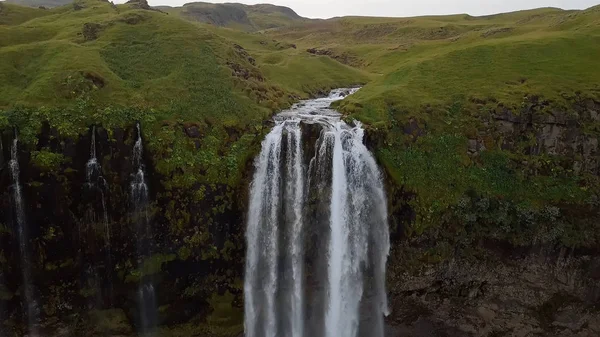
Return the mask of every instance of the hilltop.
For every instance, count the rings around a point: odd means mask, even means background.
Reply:
[[[70,4],[74,1],[71,0],[5,0],[6,3],[10,3],[19,5],[23,6],[34,7],[39,7],[52,8]]]
[[[237,3],[230,3],[216,4],[200,2],[187,3],[181,7],[158,6],[156,8],[169,13],[179,15],[188,20],[212,24],[216,26],[233,28],[245,31],[254,31],[288,26],[300,24],[310,21],[309,19],[303,18],[291,9],[286,7],[267,4],[249,5],[245,5]]]
[[[246,31],[254,31],[287,26],[304,23],[311,20],[299,16],[293,9],[287,7],[268,4],[246,5],[238,3],[219,3],[191,2],[180,7],[162,6],[156,6],[155,8],[167,13],[180,16],[187,20],[211,24],[221,27],[226,27],[238,29]],[[74,0],[6,0],[6,2],[30,7],[36,7],[53,8],[71,4]]]

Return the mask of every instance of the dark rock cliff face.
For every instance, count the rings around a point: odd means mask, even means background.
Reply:
[[[593,198],[584,204],[558,205],[571,223],[589,224],[568,229],[585,238],[575,241],[548,239],[550,235],[526,236],[526,226],[506,237],[494,237],[494,230],[482,234],[479,227],[485,227],[484,218],[469,226],[449,208],[437,227],[427,229],[418,234],[409,233],[416,216],[411,203],[417,196],[392,182],[390,177],[388,187],[393,245],[388,264],[388,285],[391,314],[388,319],[388,336],[553,336],[600,336],[600,247],[588,242],[597,242],[600,209]],[[574,174],[597,178],[599,171],[598,127],[600,105],[592,101],[578,101],[568,114],[561,111],[547,111],[545,102],[532,98],[521,111],[515,113],[501,107],[481,117],[482,130],[471,136],[465,149],[469,156],[477,156],[486,151],[486,144],[496,144],[504,150],[518,154],[519,168],[534,174],[547,174],[554,169],[570,170]],[[414,139],[425,135],[424,127],[413,120],[403,126],[403,133]],[[377,148],[385,137],[385,132],[374,130],[366,138],[370,147]],[[530,157],[543,155],[555,159],[554,166],[534,165]],[[562,232],[559,222],[548,219],[540,227]],[[481,208],[494,197],[479,198]]]
[[[135,295],[140,278],[152,274],[156,283],[158,319],[162,335],[237,336],[242,330],[243,298],[244,224],[249,180],[253,171],[250,160],[240,185],[196,184],[188,189],[167,188],[168,179],[154,171],[156,157],[150,151],[144,153],[151,202],[150,217],[154,232],[151,258],[141,261],[137,258],[135,225],[131,216],[130,187],[133,172],[132,151],[136,135],[135,127],[107,130],[98,126],[96,136],[97,157],[106,183],[105,199],[110,233],[110,248],[106,243],[100,194],[86,187],[86,164],[90,155],[90,134],[77,139],[65,138],[47,124],[38,135],[36,146],[20,146],[19,159],[33,269],[32,277],[40,314],[40,331],[48,336],[111,335],[131,336],[135,333],[138,313]],[[388,284],[391,315],[387,318],[388,336],[600,336],[600,252],[596,249],[575,249],[560,244],[516,245],[457,230],[456,219],[445,219],[441,227],[418,234],[407,234],[416,217],[411,201],[416,196],[388,178],[388,189],[392,250],[388,266]],[[598,175],[598,140],[568,118],[557,114],[538,120],[497,110],[489,119],[490,135],[504,135],[503,147],[514,148],[524,135],[535,139],[529,151],[557,153],[569,158],[572,168]],[[11,202],[11,180],[7,165],[14,132],[9,130],[2,133],[0,162],[0,325],[9,336],[25,335],[22,276]],[[485,150],[483,137],[473,137],[466,149],[473,156]],[[371,130],[366,137],[367,144],[375,150],[384,135]],[[180,137],[197,138],[200,130],[192,126],[182,129]],[[417,123],[409,123],[404,131],[418,137],[424,134]],[[586,121],[598,119],[595,107],[583,109],[582,114]],[[311,145],[319,132],[308,127],[303,135]],[[39,153],[59,154],[59,160],[50,160]],[[305,151],[310,154],[314,149],[307,145]]]
[[[20,174],[32,260],[32,277],[40,314],[40,331],[45,335],[79,335],[90,326],[96,327],[90,332],[104,335],[132,333],[137,320],[136,294],[139,279],[148,274],[155,274],[160,325],[169,325],[187,322],[195,316],[200,326],[217,306],[239,307],[241,296],[240,282],[243,263],[243,206],[245,186],[235,191],[229,186],[199,184],[187,190],[166,190],[163,184],[168,178],[153,172],[153,153],[144,153],[151,202],[150,216],[155,235],[151,244],[153,255],[141,262],[136,254],[136,230],[131,214],[130,187],[133,171],[132,150],[136,135],[135,128],[107,130],[98,127],[96,141],[97,155],[106,184],[105,198],[111,247],[107,246],[101,195],[86,187],[86,164],[90,155],[90,135],[82,136],[77,140],[63,138],[52,128],[46,125],[38,136],[35,148],[19,147]],[[14,133],[3,132],[0,177],[1,202],[0,208],[0,326],[11,336],[25,335],[22,303],[23,295],[19,249],[11,200],[12,182],[7,165]],[[41,150],[61,155],[59,166],[48,169],[32,153]],[[226,303],[218,303],[223,297]]]

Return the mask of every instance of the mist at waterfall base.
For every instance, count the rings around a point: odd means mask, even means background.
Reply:
[[[342,121],[340,114],[329,108],[332,102],[353,93],[358,89],[337,89],[327,97],[299,103],[275,117],[275,125],[263,142],[261,152],[255,163],[255,171],[250,190],[249,211],[246,235],[247,245],[245,280],[245,337],[273,337],[278,336],[301,337],[354,337],[358,336],[382,337],[384,333],[383,317],[388,313],[385,285],[385,270],[389,248],[386,200],[380,171],[372,155],[363,143],[364,130],[358,121],[351,126]]]

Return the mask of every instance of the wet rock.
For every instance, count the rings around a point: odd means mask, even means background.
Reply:
[[[479,307],[477,310],[477,312],[478,316],[486,322],[490,322],[495,318],[496,314],[494,311],[488,308],[484,307]]]
[[[567,308],[555,314],[555,319],[552,325],[557,327],[564,328],[575,331],[580,330],[587,322],[589,318],[586,314],[575,308]]]
[[[417,120],[411,118],[408,123],[403,126],[403,134],[411,136],[412,140],[415,141],[420,137],[424,135],[425,135],[425,131],[421,127],[418,122]]]
[[[188,137],[193,138],[200,138],[201,136],[201,134],[199,128],[196,126],[190,126],[185,128],[185,132]]]
[[[475,139],[469,139],[468,142],[468,154],[473,155],[479,154],[481,152],[486,150],[483,140]]]
[[[577,272],[583,268],[587,268],[589,257],[573,258],[564,255],[551,263],[546,257],[534,254],[516,259],[512,257],[498,260],[490,256],[487,261],[471,262],[460,259],[426,267],[416,273],[405,273],[396,284],[401,289],[393,289],[389,300],[393,305],[390,319],[400,325],[405,324],[414,336],[419,336],[415,332],[416,322],[425,319],[447,324],[446,332],[455,329],[471,336],[490,336],[493,331],[499,335],[508,334],[527,336],[538,334],[552,336],[576,336],[579,331],[590,330],[583,335],[594,336],[591,322],[600,322],[600,310],[590,308],[598,299],[597,292],[599,288],[594,280]],[[564,330],[562,334],[553,334],[554,329]],[[418,318],[410,317],[411,310]]]
[[[146,0],[130,0],[125,3],[132,5],[133,8],[136,8],[150,10],[152,9],[148,3],[148,1]]]

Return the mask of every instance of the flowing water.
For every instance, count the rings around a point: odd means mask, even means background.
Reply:
[[[154,282],[151,275],[144,275],[144,261],[152,255],[153,236],[149,214],[149,196],[148,187],[145,176],[145,167],[143,161],[143,146],[140,125],[136,125],[137,137],[133,150],[133,167],[134,171],[130,188],[131,189],[132,207],[133,216],[136,228],[136,234],[138,261],[138,268],[141,273],[137,296],[139,321],[138,324],[140,333],[144,335],[149,335],[156,328],[157,320],[157,311],[156,296]]]
[[[285,336],[296,337],[319,336],[328,337],[383,336],[383,316],[388,314],[385,286],[385,268],[389,247],[386,201],[381,175],[373,156],[363,143],[364,130],[358,122],[351,126],[342,121],[339,114],[329,108],[330,103],[352,93],[357,89],[338,89],[325,98],[302,102],[275,117],[275,126],[262,143],[262,150],[255,163],[255,172],[250,191],[250,201],[247,228],[247,253],[245,283],[245,337],[266,337]],[[306,153],[304,145],[312,139],[302,139],[317,127],[319,134],[312,156]]]
[[[12,180],[12,191],[13,221],[18,239],[21,262],[22,284],[23,304],[27,318],[29,336],[37,336],[37,320],[39,315],[32,282],[31,267],[31,262],[28,231],[24,207],[24,202],[20,180],[20,172],[18,158],[18,138],[15,131],[15,136],[11,148],[11,158],[9,162],[10,175]]]
[[[92,224],[101,223],[104,241],[102,245],[104,252],[104,266],[106,278],[104,286],[98,286],[99,281],[98,263],[94,261],[90,267],[93,271],[96,284],[96,289],[105,289],[108,300],[108,306],[110,307],[112,300],[112,267],[111,236],[106,197],[108,190],[107,183],[103,176],[101,166],[97,159],[96,144],[96,129],[94,125],[91,131],[90,154],[88,162],[86,164],[86,189],[90,195],[92,204],[89,208],[87,218],[88,224]],[[101,298],[97,300],[101,303]]]
[[[108,212],[106,204],[105,192],[107,188],[107,184],[102,174],[102,169],[97,159],[96,146],[96,128],[93,126],[91,134],[90,157],[86,165],[86,184],[91,188],[97,190],[100,195],[101,216],[102,216],[101,220],[103,224],[104,243],[107,254],[107,258],[110,262],[111,256],[111,245],[110,236],[111,236],[109,223]]]

